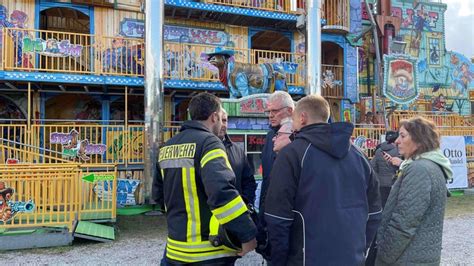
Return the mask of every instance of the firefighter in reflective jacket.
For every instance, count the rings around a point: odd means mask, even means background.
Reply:
[[[158,161],[161,174],[163,178],[164,198],[168,228],[168,236],[166,250],[166,260],[168,264],[197,263],[203,264],[232,263],[236,260],[237,255],[242,256],[255,248],[256,244],[255,238],[256,228],[249,215],[247,207],[235,187],[235,176],[229,163],[223,144],[216,136],[221,126],[221,106],[219,98],[209,93],[201,93],[191,99],[189,106],[191,121],[186,121],[183,125],[180,133],[172,138],[160,149]],[[234,249],[215,238],[210,237],[210,227],[214,232],[218,226],[242,243],[240,249]],[[210,225],[211,220],[215,221],[219,225]]]

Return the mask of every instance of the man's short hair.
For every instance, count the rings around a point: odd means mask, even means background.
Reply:
[[[310,120],[314,121],[318,121],[327,122],[329,118],[330,113],[330,109],[329,104],[326,99],[321,96],[317,95],[308,95],[298,101],[296,107],[296,112],[306,112],[308,115]]]
[[[385,138],[386,142],[390,144],[390,143],[394,143],[395,141],[398,137],[398,132],[396,131],[388,131],[386,132],[386,136]]]
[[[210,117],[212,113],[220,111],[221,107],[221,102],[219,98],[207,92],[203,92],[198,94],[191,99],[188,109],[190,114],[191,120],[205,121]]]
[[[279,101],[282,105],[282,107],[291,107],[293,110],[295,107],[294,102],[290,95],[287,92],[283,91],[276,91],[270,95],[268,99],[269,102]]]

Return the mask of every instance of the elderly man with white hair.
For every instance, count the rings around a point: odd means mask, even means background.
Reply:
[[[265,142],[261,156],[262,162],[262,177],[263,177],[259,202],[259,216],[260,220],[259,231],[257,238],[259,245],[256,250],[265,258],[269,260],[269,254],[266,243],[266,226],[263,215],[265,207],[265,199],[267,190],[271,179],[270,174],[276,157],[276,153],[274,150],[274,144],[273,140],[281,126],[281,122],[286,119],[291,119],[292,113],[295,107],[294,102],[290,95],[284,91],[276,91],[268,97],[266,113],[268,116],[270,124],[270,131],[266,134]]]

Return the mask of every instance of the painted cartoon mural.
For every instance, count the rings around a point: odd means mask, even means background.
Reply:
[[[105,72],[109,71],[122,73],[135,74],[144,74],[144,54],[145,52],[143,43],[141,39],[138,42],[131,39],[127,39],[122,36],[118,35],[112,39],[110,48],[104,49],[103,55],[103,68]]]
[[[30,213],[34,212],[35,208],[36,208],[34,202],[30,200],[26,202],[20,201],[13,201],[12,199],[14,195],[15,191],[12,187],[10,187],[4,182],[0,180],[0,223],[6,223],[15,217],[19,213]]]
[[[26,28],[28,19],[28,15],[24,12],[20,10],[14,10],[8,17],[8,11],[6,7],[0,4],[0,50],[3,46],[3,28],[17,28],[21,29]],[[16,52],[16,60],[15,65],[27,67],[31,65],[31,58],[28,56],[23,57],[22,46],[22,41],[25,35],[25,31],[17,30],[9,30],[8,33],[9,36],[13,42],[15,47],[17,47]],[[1,53],[0,54],[0,59],[4,60],[3,59]]]
[[[459,96],[460,95],[466,96],[468,89],[474,87],[473,81],[474,79],[474,67],[470,61],[462,55],[457,53],[452,52],[449,53],[449,57],[451,69],[450,73],[451,83],[451,88],[458,92]]]
[[[471,113],[468,97],[469,91],[474,90],[474,67],[471,61],[463,55],[452,51],[446,51],[445,43],[444,20],[446,5],[432,2],[392,0],[392,15],[400,18],[402,22],[400,30],[393,39],[406,44],[404,54],[409,55],[416,58],[416,80],[419,86],[419,95],[418,99],[432,103],[432,109],[427,111],[450,111],[465,115]],[[367,40],[359,50],[359,82],[366,85],[369,80],[373,85],[374,77],[373,67],[367,72],[367,64],[374,65],[369,59],[374,57],[373,44]],[[416,104],[412,106],[404,105],[399,108],[416,108]]]
[[[220,47],[216,47],[215,52],[207,54],[207,61],[218,69],[219,73],[219,79],[224,86],[228,89],[231,97],[236,98],[244,97],[250,95],[260,93],[271,93],[276,90],[288,90],[286,82],[286,73],[295,73],[297,66],[297,64],[289,62],[257,64],[251,64],[234,62],[234,50],[226,50]]]
[[[45,119],[57,119],[80,120],[98,120],[102,119],[102,105],[99,100],[90,96],[86,95],[78,95],[65,94],[61,95],[55,96],[46,100],[46,110]]]
[[[144,20],[125,18],[120,22],[119,32],[117,32],[114,38],[111,38],[110,42],[103,44],[107,46],[102,54],[102,67],[105,72],[116,72],[130,74],[140,75],[144,73],[144,58],[145,52],[143,39],[145,23]]]

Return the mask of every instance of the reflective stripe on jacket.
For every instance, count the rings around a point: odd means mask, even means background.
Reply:
[[[167,253],[167,259],[172,261],[189,263],[216,259],[225,257],[236,256],[236,251],[228,249],[223,246],[213,247],[209,241],[209,222],[213,214],[225,229],[236,236],[242,243],[247,242],[254,238],[256,233],[255,226],[249,217],[247,208],[235,187],[235,177],[229,162],[222,142],[199,122],[195,121],[186,121],[180,133],[171,139],[160,149],[158,162],[163,178],[164,200],[167,211],[168,234]]]

